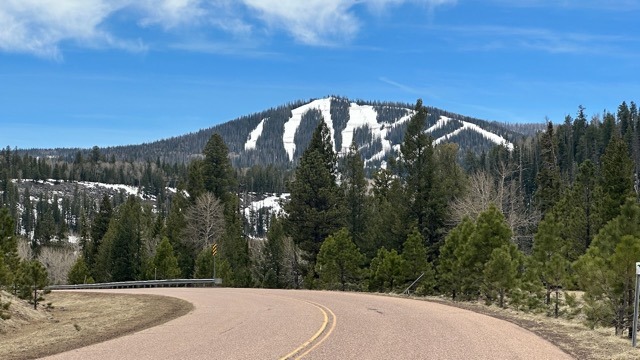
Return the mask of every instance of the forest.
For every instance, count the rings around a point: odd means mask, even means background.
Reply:
[[[455,143],[432,144],[433,139],[424,132],[429,114],[419,99],[405,130],[398,157],[368,176],[359,149],[353,145],[344,157],[335,153],[326,124],[320,120],[294,169],[265,166],[234,168],[223,136],[213,133],[200,156],[185,164],[156,161],[125,161],[106,157],[95,147],[88,157],[79,152],[74,160],[38,158],[7,149],[0,152],[0,287],[38,303],[31,290],[53,283],[78,283],[177,278],[212,278],[214,262],[211,246],[218,244],[214,270],[225,286],[324,289],[344,291],[401,292],[449,297],[455,301],[479,301],[521,311],[544,312],[553,317],[583,317],[588,326],[611,326],[617,335],[628,333],[633,313],[635,262],[640,260],[640,211],[638,183],[640,168],[640,117],[635,103],[622,103],[615,114],[607,112],[587,118],[585,107],[555,126],[549,120],[545,130],[517,141],[512,151],[501,145],[480,153],[461,152]],[[19,186],[21,180],[54,179],[63,183],[75,180],[130,184],[148,189],[157,201],[149,202],[132,195],[92,197],[80,194],[67,198],[45,193],[35,197]],[[240,204],[244,193],[263,191],[291,193],[280,214],[272,214],[264,238],[249,236]],[[76,244],[68,241],[71,233],[78,238]]]

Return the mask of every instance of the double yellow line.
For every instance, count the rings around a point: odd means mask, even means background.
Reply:
[[[280,359],[281,360],[296,359],[301,359],[319,346],[329,337],[336,327],[337,322],[337,318],[331,309],[323,305],[307,300],[295,299],[309,304],[320,310],[323,314],[324,319],[323,323],[317,332],[313,336],[291,352]],[[326,328],[331,320],[331,325],[329,329]]]

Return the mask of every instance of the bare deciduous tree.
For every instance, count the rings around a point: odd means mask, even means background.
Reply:
[[[195,204],[186,211],[187,226],[185,230],[184,239],[185,245],[196,253],[206,246],[210,246],[218,240],[224,231],[224,223],[223,206],[220,201],[211,192],[206,192],[198,197]]]
[[[47,271],[49,276],[49,280],[51,284],[66,284],[69,272],[77,258],[77,251],[69,247],[43,247],[38,258],[39,261],[43,264]]]
[[[456,225],[466,216],[476,219],[479,214],[487,209],[492,203],[497,205],[502,211],[509,226],[512,231],[515,242],[524,249],[528,249],[531,241],[531,232],[540,219],[540,215],[538,211],[528,208],[524,202],[517,179],[513,176],[517,171],[504,166],[497,170],[497,175],[493,176],[485,171],[479,171],[470,176],[468,193],[464,196],[455,200],[451,205],[452,219]]]

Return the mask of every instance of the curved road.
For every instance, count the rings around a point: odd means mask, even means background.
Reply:
[[[161,325],[126,336],[52,356],[47,359],[283,359],[287,358],[324,359],[571,359],[571,357],[541,338],[528,331],[507,322],[469,311],[430,302],[358,293],[323,292],[282,290],[207,288],[158,288],[148,289],[109,290],[109,292],[154,294],[172,296],[192,302],[196,308],[189,314]]]

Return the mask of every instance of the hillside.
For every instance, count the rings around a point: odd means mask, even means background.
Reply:
[[[196,132],[144,144],[104,148],[100,150],[105,156],[125,160],[160,160],[170,163],[185,163],[198,156],[212,133],[220,133],[229,148],[233,163],[238,167],[272,164],[289,167],[300,157],[319,121],[324,120],[331,131],[334,148],[338,153],[345,154],[352,142],[358,147],[368,167],[378,167],[394,152],[398,150],[406,128],[406,123],[413,113],[413,106],[409,104],[354,100],[338,97],[328,97],[320,99],[294,102],[240,118]],[[436,143],[451,142],[459,143],[462,154],[468,150],[478,153],[485,151],[497,144],[503,144],[510,148],[517,139],[542,129],[543,124],[504,124],[486,121],[448,112],[440,109],[428,107],[429,116],[425,130],[430,133]],[[88,154],[89,149],[29,149],[31,155],[60,157],[71,162],[79,151]]]

